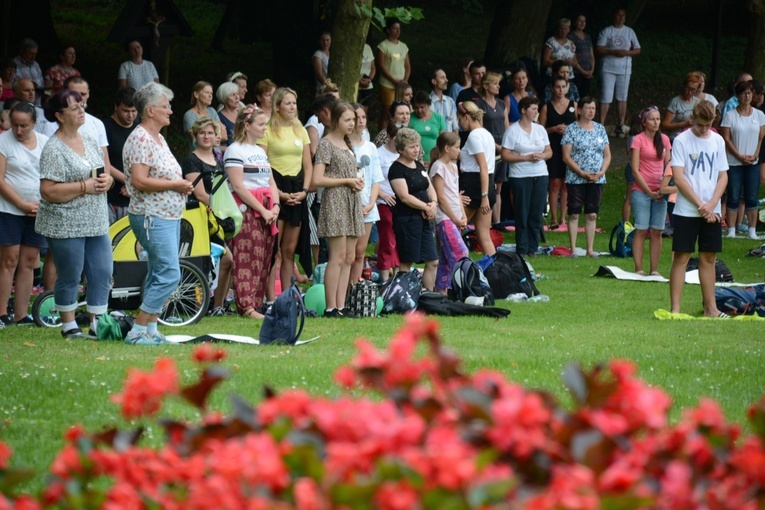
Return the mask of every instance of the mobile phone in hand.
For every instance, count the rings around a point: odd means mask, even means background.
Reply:
[[[105,167],[101,166],[92,169],[92,176],[94,179],[97,178],[105,172]]]

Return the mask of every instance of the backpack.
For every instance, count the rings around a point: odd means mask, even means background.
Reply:
[[[720,259],[716,259],[715,264],[716,282],[733,282],[734,279],[730,270],[726,264]],[[687,264],[686,271],[690,271],[698,269],[699,261],[699,257],[692,257]]]
[[[632,245],[635,229],[630,222],[621,221],[612,230],[609,242],[609,251],[612,256],[620,257],[624,258],[632,256]]]
[[[484,303],[490,306],[494,304],[494,296],[488,281],[480,267],[468,257],[464,257],[457,262],[452,269],[451,278],[451,287],[449,290],[449,297],[454,300],[464,302],[471,296],[480,297],[484,298]]]
[[[523,292],[529,297],[540,294],[535,285],[524,258],[517,253],[503,250],[496,251],[494,262],[486,269],[484,273],[494,295],[496,299],[504,299],[513,294]]]
[[[417,306],[417,310],[429,315],[456,316],[466,316],[470,315],[500,318],[506,317],[510,314],[510,310],[492,306],[486,306],[472,305],[456,301],[445,295],[435,292],[424,291],[420,296]]]
[[[422,275],[418,270],[414,269],[408,272],[399,272],[383,284],[382,289],[382,293],[383,305],[382,314],[395,313],[401,314],[410,311],[415,310],[422,290]]]
[[[299,339],[302,332],[305,320],[306,310],[302,296],[293,277],[291,285],[278,296],[272,305],[267,311],[259,335],[259,341],[260,345],[271,344],[287,344],[294,345]]]
[[[129,332],[132,328],[135,322],[135,317],[128,315],[121,311],[111,311],[113,312],[103,314],[99,316],[97,326],[97,338],[103,340],[124,340]]]

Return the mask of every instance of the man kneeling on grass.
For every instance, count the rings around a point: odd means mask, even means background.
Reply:
[[[679,313],[687,264],[698,243],[699,259],[699,273],[705,317],[729,317],[717,309],[715,298],[715,267],[716,253],[722,251],[722,235],[720,219],[720,199],[726,188],[728,179],[727,174],[728,166],[725,151],[725,144],[721,136],[710,130],[715,114],[714,106],[708,101],[702,100],[694,107],[691,119],[692,127],[676,137],[673,146],[671,164],[675,184],[678,190],[676,206],[674,212],[673,260],[670,277],[671,313]]]

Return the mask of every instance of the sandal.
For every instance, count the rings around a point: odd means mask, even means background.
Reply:
[[[653,276],[662,277],[662,275],[657,271],[652,271],[649,276]]]
[[[641,276],[645,276],[645,272],[643,270],[639,270],[634,272],[635,274]]]
[[[724,312],[720,312],[717,317],[718,318],[723,319],[727,319],[732,318],[732,317]]]
[[[242,317],[250,319],[263,319],[266,317],[253,308],[248,309],[248,310],[241,314]]]

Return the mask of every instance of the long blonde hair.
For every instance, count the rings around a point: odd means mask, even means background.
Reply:
[[[281,118],[279,111],[281,104],[287,94],[292,94],[295,98],[296,102],[298,97],[296,92],[292,89],[288,87],[278,87],[273,95],[272,102],[272,115],[269,121],[268,126],[275,136],[280,137],[279,133],[282,126],[280,125],[279,120]],[[303,130],[304,128],[296,116],[291,122],[293,131],[298,137],[302,136]]]

